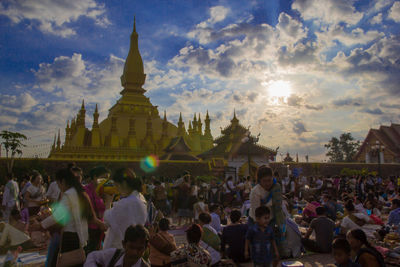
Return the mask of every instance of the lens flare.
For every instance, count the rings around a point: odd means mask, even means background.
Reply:
[[[158,157],[154,155],[151,155],[146,157],[141,160],[140,165],[141,169],[147,173],[149,173],[155,171],[159,165],[159,161]]]
[[[61,203],[55,203],[51,205],[51,210],[53,211],[52,215],[56,222],[61,225],[64,226],[69,222],[71,216],[69,211],[66,206]]]

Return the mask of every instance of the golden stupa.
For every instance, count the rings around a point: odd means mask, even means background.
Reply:
[[[93,123],[91,131],[85,127],[85,119],[86,113],[84,101],[76,117],[67,122],[64,145],[61,144],[60,131],[54,141],[49,158],[67,160],[138,160],[151,154],[160,156],[165,153],[164,149],[178,137],[182,136],[189,147],[191,155],[197,155],[213,147],[213,140],[210,129],[210,120],[207,112],[205,121],[204,134],[202,130],[202,123],[199,114],[197,119],[195,114],[193,122],[189,122],[189,128],[187,132],[181,115],[177,126],[167,121],[166,111],[161,119],[157,107],[152,105],[148,97],[143,94],[147,91],[143,88],[146,76],[144,72],[143,63],[138,46],[138,36],[135,21],[131,36],[130,47],[121,78],[121,84],[123,88],[120,99],[110,108],[108,117],[99,123],[98,121],[99,115],[97,105],[93,117]]]

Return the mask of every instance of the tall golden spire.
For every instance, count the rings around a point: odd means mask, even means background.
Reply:
[[[98,106],[96,103],[95,112],[93,114],[93,122],[92,129],[94,128],[98,128],[99,126],[98,121],[99,115],[98,110]]]
[[[232,120],[231,121],[232,124],[237,124],[239,121],[236,116],[236,112],[234,108],[234,116]]]
[[[180,115],[178,123],[178,127],[177,136],[184,136],[185,134],[185,128],[184,123],[182,119],[182,115],[180,112]]]
[[[198,128],[197,130],[200,135],[202,135],[202,124],[200,115],[200,111],[198,115],[198,120],[197,124]]]
[[[52,147],[52,151],[54,151],[56,147],[56,133],[54,136],[54,141]]]
[[[70,135],[70,131],[69,120],[67,120],[67,125],[65,131],[66,135],[65,133],[65,137],[64,146],[68,146],[69,145]]]
[[[205,126],[204,135],[208,137],[211,137],[212,138],[211,134],[210,125],[210,120],[208,110],[207,110],[205,122]]]
[[[61,146],[60,132],[60,128],[58,131],[57,144],[56,149],[59,150],[60,150]]]
[[[123,73],[121,77],[121,84],[125,89],[121,92],[122,96],[125,92],[130,91],[142,93],[146,91],[141,87],[145,82],[146,75],[144,73],[143,63],[142,58],[139,51],[138,42],[138,35],[136,31],[136,22],[134,18],[134,24],[133,31],[131,35],[130,43],[130,47],[128,55],[126,59]]]

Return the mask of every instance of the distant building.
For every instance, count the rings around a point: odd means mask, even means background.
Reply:
[[[225,168],[225,176],[233,175],[236,178],[240,176],[245,176],[249,175],[255,177],[256,170],[261,165],[267,164],[274,161],[277,153],[277,151],[267,147],[257,144],[258,140],[258,137],[251,135],[249,129],[240,124],[235,112],[230,125],[221,130],[221,135],[214,140],[215,146],[209,150],[202,153],[197,156],[205,160],[209,160],[218,167],[221,167],[222,162],[226,161]]]
[[[123,88],[120,99],[109,110],[108,117],[99,123],[99,114],[97,104],[93,116],[93,124],[91,130],[87,128],[85,123],[86,115],[85,103],[83,101],[77,116],[67,123],[65,131],[65,140],[62,145],[60,130],[54,142],[48,158],[66,160],[114,160],[120,161],[131,160],[138,160],[151,154],[161,157],[166,153],[165,159],[181,158],[198,161],[195,156],[213,147],[213,139],[210,128],[210,120],[208,111],[203,124],[199,114],[194,116],[193,121],[189,123],[189,128],[187,132],[181,115],[177,126],[168,121],[165,111],[162,119],[156,106],[152,105],[149,98],[144,95],[146,91],[143,87],[146,77],[138,45],[138,35],[135,22],[131,37],[130,48],[121,78],[121,84]],[[184,152],[180,149],[185,146]],[[181,141],[176,143],[177,139]]]
[[[380,125],[379,129],[370,129],[364,141],[360,147],[358,152],[355,157],[356,162],[375,163],[400,163],[400,124],[395,124],[393,123],[389,126]]]

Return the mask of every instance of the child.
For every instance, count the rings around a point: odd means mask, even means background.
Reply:
[[[251,250],[251,257],[255,267],[258,266],[262,266],[269,267],[274,259],[274,253],[277,259],[279,259],[279,255],[276,243],[275,244],[273,229],[272,227],[268,225],[270,220],[270,211],[268,207],[264,206],[261,206],[255,209],[256,224],[249,226],[246,236],[245,249],[245,258],[248,258],[249,246]],[[274,252],[271,250],[273,246]]]
[[[336,266],[341,267],[360,267],[360,265],[356,263],[354,263],[351,259],[351,248],[349,243],[346,239],[342,238],[338,238],[333,241],[332,245],[333,253],[334,259],[335,257]]]
[[[195,203],[193,207],[194,211],[195,218],[195,222],[198,223],[199,218],[199,214],[204,213],[208,213],[208,206],[204,201],[204,197],[203,195],[199,195],[199,199],[198,202]]]

